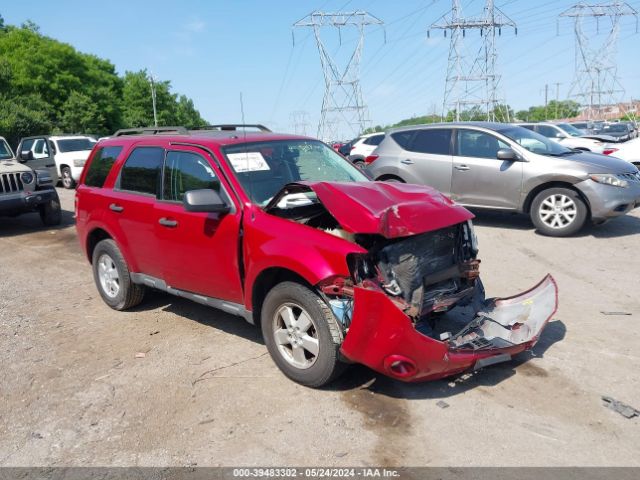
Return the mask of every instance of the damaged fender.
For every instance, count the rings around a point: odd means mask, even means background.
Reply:
[[[341,349],[344,356],[355,362],[361,363],[381,373],[406,381],[432,380],[507,360],[513,355],[532,348],[538,340],[542,331],[557,309],[558,301],[557,284],[549,274],[540,283],[528,291],[512,297],[487,300],[480,311],[463,329],[443,342],[417,332],[409,317],[398,308],[383,291],[354,286],[354,304],[352,321]]]

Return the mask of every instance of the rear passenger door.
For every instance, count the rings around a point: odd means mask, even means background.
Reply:
[[[482,131],[462,128],[456,130],[455,141],[455,156],[453,157],[452,200],[464,205],[505,209],[518,209],[522,186],[522,162],[516,161],[505,161],[497,159],[497,150],[511,147],[507,144],[492,134]]]
[[[131,151],[122,166],[113,189],[107,193],[107,214],[110,218],[107,223],[115,224],[121,245],[129,254],[129,258],[134,262],[133,266],[135,273],[143,273],[156,278],[162,278],[162,269],[161,252],[155,236],[154,207],[160,186],[161,174],[165,151],[162,147],[150,146],[138,146]]]
[[[399,132],[392,134],[394,139],[405,151],[400,154],[398,168],[402,178],[409,179],[415,179],[418,183],[430,186],[447,195],[451,193],[451,177],[452,161],[451,142],[452,128],[429,128],[416,130]]]

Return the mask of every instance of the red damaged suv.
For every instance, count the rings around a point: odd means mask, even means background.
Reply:
[[[357,362],[405,382],[435,379],[502,361],[533,346],[557,307],[557,287],[549,275],[528,292],[504,299],[486,299],[478,271],[477,246],[469,212],[432,189],[421,186],[371,181],[329,146],[310,138],[272,133],[263,128],[253,133],[239,126],[220,126],[208,130],[163,132],[121,135],[99,142],[87,162],[75,196],[78,237],[93,267],[95,283],[104,301],[115,310],[126,310],[142,302],[146,288],[155,288],[232,313],[261,326],[264,340],[273,360],[286,376],[302,384],[317,387],[332,381],[348,363]]]

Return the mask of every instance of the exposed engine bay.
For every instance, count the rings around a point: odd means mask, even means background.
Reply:
[[[523,343],[535,338],[555,309],[555,283],[549,277],[532,290],[532,298],[521,296],[515,300],[485,299],[483,287],[479,277],[478,249],[471,221],[462,222],[439,229],[397,238],[386,238],[381,235],[354,233],[345,230],[317,197],[312,188],[296,185],[294,189],[285,189],[275,196],[265,210],[271,214],[313,227],[357,244],[367,250],[367,254],[350,254],[347,258],[352,277],[333,279],[319,287],[347,334],[352,319],[354,308],[354,287],[383,291],[402,312],[408,316],[418,332],[436,340],[446,342],[451,350],[480,350],[506,347]],[[536,301],[538,294],[542,300]]]

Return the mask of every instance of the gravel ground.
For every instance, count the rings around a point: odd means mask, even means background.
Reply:
[[[606,394],[640,409],[640,376],[639,331],[640,210],[600,227],[591,227],[577,238],[559,239],[537,236],[526,217],[481,213],[476,222],[482,261],[481,272],[489,296],[508,296],[528,289],[550,271],[560,287],[560,309],[532,354],[454,379],[411,385],[396,382],[354,366],[331,389],[313,390],[296,385],[281,375],[267,354],[258,330],[238,318],[165,294],[151,293],[138,309],[123,314],[109,310],[95,289],[89,264],[80,252],[73,225],[73,192],[60,190],[65,216],[62,228],[43,229],[36,214],[0,220],[0,458],[1,466],[186,466],[286,465],[523,466],[640,466],[640,418],[628,419],[602,406],[601,396]],[[625,312],[631,315],[606,315],[601,312]]]

